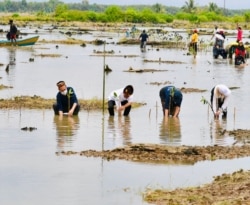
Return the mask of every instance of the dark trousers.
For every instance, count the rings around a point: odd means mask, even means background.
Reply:
[[[147,42],[145,41],[141,41],[140,46],[141,50],[143,48],[145,48]]]
[[[243,63],[244,64],[245,64],[245,60],[244,57],[239,55],[240,56],[236,56],[235,59],[235,65],[239,65]]]
[[[217,104],[218,102],[218,108],[221,108],[224,102],[224,98],[219,98],[216,100],[218,100]],[[213,104],[213,99],[214,91],[214,87],[211,91],[211,99],[210,100],[212,106]],[[223,110],[223,114],[222,117],[225,118],[227,117],[227,110]],[[217,110],[214,110],[214,112],[217,112]]]
[[[196,54],[198,50],[198,47],[197,42],[193,42],[195,43],[190,43],[189,47],[190,45],[189,49],[191,49],[192,48],[195,53]]]
[[[53,104],[53,108],[55,115],[59,115],[59,110],[57,104],[55,104],[57,103]],[[77,105],[73,113],[73,115],[78,115],[78,113],[80,110],[80,105]],[[62,111],[66,113],[69,111]]]
[[[116,105],[115,102],[116,101],[110,100],[108,102],[108,109],[110,116],[114,116],[114,106]],[[129,107],[126,107],[123,114],[124,116],[128,116],[130,112],[131,108],[131,106],[127,106]],[[128,103],[128,101],[126,100],[124,101],[122,101],[121,104],[122,106]]]

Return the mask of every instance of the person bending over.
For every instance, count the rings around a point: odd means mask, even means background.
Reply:
[[[217,84],[211,91],[211,104],[213,109],[214,115],[215,118],[218,119],[220,115],[221,114],[222,114],[222,118],[224,118],[224,120],[227,116],[227,109],[229,98],[230,94],[231,96],[231,91],[227,86],[222,84]]]
[[[108,109],[110,116],[114,116],[114,108],[115,106],[117,110],[120,114],[122,110],[123,112],[124,110],[123,114],[124,116],[128,116],[130,112],[132,106],[133,96],[134,89],[132,85],[128,85],[124,88],[123,88],[112,91],[108,97]]]
[[[246,51],[242,41],[240,41],[239,40],[238,45],[235,50],[235,65],[239,65],[243,63],[244,64],[246,63],[245,60]]]
[[[67,87],[64,81],[60,81],[56,84],[57,86],[59,91],[56,96],[56,103],[52,105],[55,113],[55,115],[59,115],[61,116],[65,114],[66,115],[70,116],[74,115],[78,115],[78,113],[80,109],[80,105],[78,104],[78,100],[73,88],[71,87]]]
[[[181,91],[177,88],[174,86],[166,86],[161,89],[159,94],[160,96],[163,111],[163,115],[166,117],[170,116],[177,117],[179,116],[182,101],[183,97]]]

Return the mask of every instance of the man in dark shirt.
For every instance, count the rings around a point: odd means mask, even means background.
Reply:
[[[54,111],[56,115],[60,115],[61,116],[64,114],[69,115],[67,116],[77,115],[80,109],[80,104],[79,106],[78,101],[75,93],[73,88],[71,87],[67,87],[64,81],[60,81],[56,84],[57,86],[59,91],[57,94],[56,98],[56,102],[53,106]]]
[[[140,35],[139,38],[140,42],[141,40],[140,47],[142,51],[144,49],[145,51],[147,41],[148,41],[149,36],[148,35],[144,29],[143,31]]]
[[[13,20],[11,20],[9,21],[10,27],[9,35],[11,36],[9,36],[12,43],[15,42],[14,46],[15,45],[16,45],[17,32],[17,28],[15,24],[14,25]]]

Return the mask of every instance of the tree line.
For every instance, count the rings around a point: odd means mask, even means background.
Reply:
[[[250,22],[250,10],[230,10],[223,8],[219,8],[216,3],[209,3],[207,6],[201,7],[196,6],[195,0],[189,0],[181,7],[170,7],[157,3],[153,5],[141,5],[119,6],[109,5],[89,4],[88,0],[84,0],[80,3],[64,3],[58,0],[50,0],[47,2],[27,2],[26,0],[16,1],[5,0],[0,2],[0,12],[13,13],[13,17],[21,17],[21,13],[26,13],[35,14],[36,18],[35,20],[50,20],[65,21],[63,20],[72,21],[95,22],[118,22],[141,23],[168,23],[172,22],[176,19],[179,20],[187,20],[195,23],[216,21],[221,22],[225,21],[228,22]]]

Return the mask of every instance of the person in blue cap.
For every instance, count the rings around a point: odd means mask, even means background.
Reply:
[[[181,105],[183,97],[182,93],[179,89],[174,86],[166,86],[162,88],[161,89],[159,93],[161,101],[163,111],[163,115],[166,117],[170,116],[174,117],[178,117],[178,116],[180,112]]]

